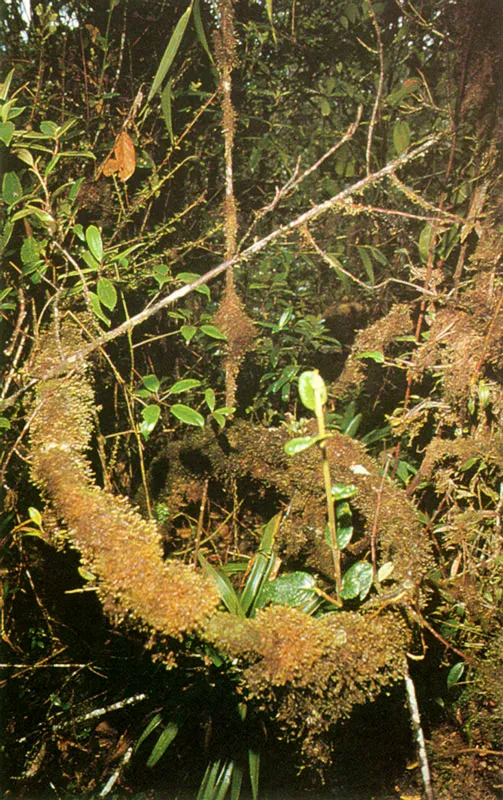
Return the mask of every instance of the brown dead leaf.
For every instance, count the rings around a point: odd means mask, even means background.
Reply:
[[[103,165],[103,174],[108,177],[118,172],[119,178],[125,182],[133,175],[136,167],[136,163],[135,148],[130,136],[123,130],[116,139],[113,154],[110,154]]]

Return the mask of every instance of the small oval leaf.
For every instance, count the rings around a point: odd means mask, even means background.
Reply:
[[[142,382],[146,389],[150,392],[154,394],[158,392],[160,385],[158,378],[153,374],[149,374],[142,377]]]
[[[175,417],[186,424],[192,425],[204,428],[205,422],[203,416],[197,411],[183,404],[174,404],[170,410]]]
[[[300,398],[304,406],[310,410],[315,411],[317,398],[322,406],[327,402],[327,392],[325,382],[317,370],[303,372],[300,376],[298,384]]]
[[[108,279],[104,277],[99,277],[97,284],[97,294],[100,301],[105,307],[112,311],[115,307],[117,302],[117,293],[114,284]]]
[[[93,257],[101,264],[103,257],[103,248],[101,234],[98,228],[94,225],[90,225],[85,231],[86,242]]]
[[[341,595],[341,599],[353,599],[357,597],[362,600],[366,597],[372,585],[373,577],[372,565],[364,561],[360,561],[352,565],[343,576]]]
[[[220,340],[226,340],[227,336],[216,326],[207,324],[201,326],[201,331],[206,335],[212,338]]]

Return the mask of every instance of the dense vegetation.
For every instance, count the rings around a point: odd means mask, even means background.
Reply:
[[[503,482],[502,114],[502,16],[498,1],[232,0],[42,2],[31,6],[7,0],[0,16],[0,246],[3,259],[0,280],[0,467],[2,590],[3,789],[7,798],[84,797],[266,797],[276,786],[320,794],[320,783],[357,795],[499,798],[503,784]]]

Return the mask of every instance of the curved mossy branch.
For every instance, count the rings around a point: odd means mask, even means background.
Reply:
[[[411,633],[399,610],[388,607],[372,613],[340,612],[315,619],[295,609],[276,606],[262,610],[254,619],[243,619],[218,610],[219,598],[215,584],[192,567],[163,559],[160,534],[155,525],[144,520],[127,500],[117,498],[96,485],[85,457],[92,429],[93,391],[83,362],[66,376],[44,380],[42,376],[82,344],[79,332],[71,323],[63,328],[58,339],[51,331],[41,339],[32,371],[38,381],[31,435],[34,478],[66,523],[68,542],[79,550],[85,563],[98,578],[98,591],[104,607],[114,623],[128,619],[152,633],[181,639],[186,634],[194,634],[229,657],[242,688],[272,713],[287,734],[302,738],[307,758],[319,758],[316,742],[333,722],[350,713],[353,707],[375,696],[383,686],[402,678],[404,657]]]
[[[84,455],[92,430],[93,391],[85,373],[86,367],[82,364],[67,376],[39,382],[36,395],[36,412],[31,428],[34,479],[48,495],[68,528],[68,539],[81,553],[84,561],[99,579],[98,590],[106,610],[115,619],[133,618],[154,631],[176,637],[200,629],[206,617],[216,610],[219,600],[214,584],[187,565],[163,561],[160,537],[156,526],[146,520],[127,502],[96,486]],[[42,374],[56,361],[82,344],[75,328],[67,325],[58,344],[53,334],[46,334],[39,348],[34,370],[35,375]]]

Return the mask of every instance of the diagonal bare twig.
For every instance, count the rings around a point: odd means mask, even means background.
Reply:
[[[287,223],[280,226],[230,259],[219,264],[191,283],[177,289],[116,327],[87,343],[71,356],[65,359],[45,374],[29,380],[26,385],[9,397],[0,402],[0,411],[13,404],[27,389],[36,384],[38,380],[57,376],[75,367],[94,351],[128,332],[165,308],[173,304],[223,273],[231,266],[247,261],[276,241],[301,228],[314,219],[339,206],[349,206],[352,196],[377,183],[410,161],[420,158],[442,139],[443,133],[428,138],[416,147],[402,154],[371,175],[367,175],[323,202],[314,206]]]

